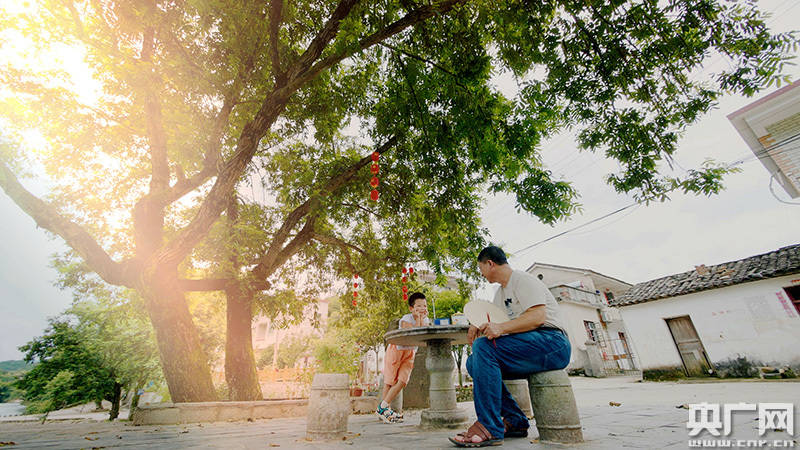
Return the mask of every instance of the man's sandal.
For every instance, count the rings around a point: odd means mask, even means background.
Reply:
[[[448,439],[454,444],[459,447],[466,447],[473,448],[491,446],[498,446],[503,444],[503,439],[495,438],[491,434],[480,422],[476,421],[473,425],[468,428],[466,432],[460,433],[455,438],[449,437]],[[480,441],[476,441],[472,438],[476,436],[479,437]]]
[[[524,428],[512,426],[507,420],[506,418],[503,418],[503,422],[505,426],[504,434],[505,438],[523,438],[528,436],[528,427]]]

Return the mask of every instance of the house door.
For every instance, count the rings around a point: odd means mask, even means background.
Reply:
[[[708,374],[711,366],[706,353],[689,316],[683,316],[666,320],[674,341],[681,357],[686,372],[688,376],[702,376]]]

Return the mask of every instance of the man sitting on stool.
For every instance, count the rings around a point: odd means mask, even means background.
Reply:
[[[571,349],[557,302],[545,285],[539,279],[524,271],[514,270],[509,266],[504,252],[496,246],[490,246],[483,249],[478,256],[479,269],[488,282],[501,284],[494,297],[493,303],[506,311],[510,320],[502,323],[489,322],[477,327],[471,325],[467,334],[473,351],[466,364],[467,369],[473,380],[473,397],[478,420],[465,432],[449,439],[458,447],[482,447],[492,445],[501,445],[505,437],[526,437],[529,424],[527,419],[503,383],[503,379],[523,379],[534,373],[566,368],[570,360]]]

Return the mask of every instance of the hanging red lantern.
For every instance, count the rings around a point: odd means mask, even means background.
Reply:
[[[407,285],[403,285],[402,287],[402,291],[405,293],[409,292],[408,291],[408,287]]]
[[[355,306],[353,307],[357,306],[357,302],[354,298],[352,301],[352,306]]]
[[[372,161],[377,162],[378,162],[380,155],[381,154],[376,151],[372,153],[371,157]]]
[[[405,274],[407,273],[407,268],[403,267],[402,269],[402,273]]]
[[[376,177],[372,177],[370,181],[370,186],[373,188],[377,188],[377,187],[379,184],[379,179]]]
[[[413,267],[409,267],[408,269],[408,273],[411,274],[413,274],[414,270]]]
[[[358,288],[358,284],[357,282],[353,284],[353,286],[356,290]]]
[[[372,174],[376,176],[379,172],[379,165],[377,164],[372,164],[370,169]]]
[[[358,297],[358,292],[353,292],[353,297],[356,298]]]
[[[379,197],[379,193],[377,190],[373,189],[370,194],[370,198],[374,201],[378,201]]]
[[[403,276],[402,279],[402,283],[407,283],[408,279],[406,276]]]
[[[407,293],[403,293],[403,300],[406,301],[408,300],[408,295]]]

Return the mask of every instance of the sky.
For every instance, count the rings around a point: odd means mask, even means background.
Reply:
[[[618,194],[603,182],[603,177],[617,169],[616,163],[605,160],[602,155],[578,151],[571,136],[565,133],[545,143],[542,148],[545,163],[554,173],[574,182],[582,197],[583,212],[555,226],[543,225],[530,215],[516,213],[514,199],[507,196],[488,197],[482,215],[491,240],[509,253],[512,267],[526,270],[534,261],[589,269],[633,284],[688,270],[699,264],[711,265],[767,252],[800,242],[800,206],[781,203],[769,192],[769,172],[755,159],[738,166],[743,172],[727,176],[723,193],[710,197],[675,194],[670,201],[632,208],[522,252],[523,248],[633,203],[630,197]],[[23,358],[17,348],[43,332],[48,318],[57,315],[69,305],[72,294],[53,287],[56,274],[49,262],[51,254],[66,249],[59,239],[52,239],[0,191],[0,300],[0,361]],[[679,170],[697,168],[707,157],[726,164],[753,154],[725,116],[773,91],[774,87],[751,98],[724,97],[717,108],[687,129],[675,157]],[[775,14],[768,22],[774,31],[787,31],[800,22],[800,2],[793,0],[760,1],[761,9]],[[490,298],[491,288],[483,284],[476,293],[479,298]],[[722,69],[721,61],[711,58],[706,72]],[[776,184],[775,194],[783,200],[800,203],[800,199],[791,200]],[[793,80],[800,78],[800,67],[790,67],[787,71]],[[500,77],[498,87],[502,90],[508,89],[508,82]],[[27,185],[35,191],[42,187]]]

